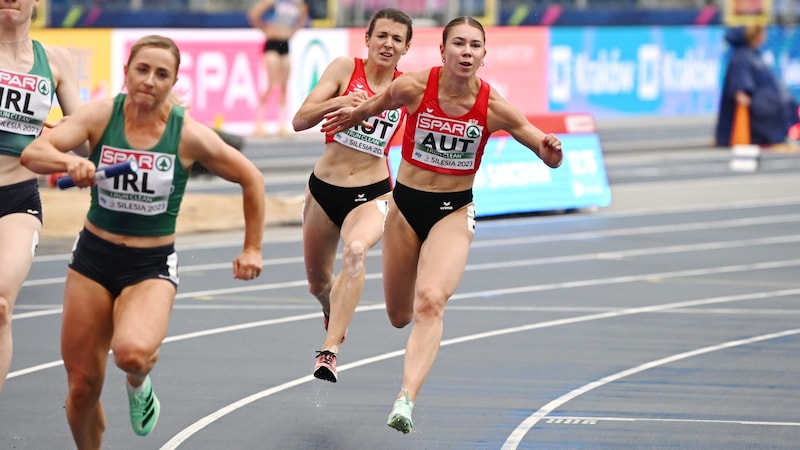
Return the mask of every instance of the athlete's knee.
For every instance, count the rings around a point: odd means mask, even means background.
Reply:
[[[127,373],[146,373],[150,368],[155,358],[153,350],[133,342],[128,342],[115,346],[113,349],[114,360],[117,367]]]
[[[4,296],[0,295],[0,327],[6,327],[11,325],[12,310],[11,301]]]
[[[391,325],[397,328],[402,328],[411,323],[413,319],[414,297],[414,293],[413,288],[402,288],[396,289],[396,286],[387,284],[384,287],[386,310]]]
[[[413,313],[410,312],[387,308],[387,314],[391,325],[396,328],[403,328],[409,324],[410,324],[413,318]]]
[[[68,394],[72,408],[83,409],[90,408],[94,406],[100,398],[103,386],[103,379],[98,376],[94,376],[86,374],[70,374],[68,378]]]
[[[309,293],[316,298],[321,300],[329,297],[333,282],[332,278],[325,281],[315,280],[309,280],[308,285]]]
[[[363,273],[366,255],[368,249],[366,243],[360,240],[357,240],[352,242],[345,244],[343,251],[342,264],[343,273],[344,272],[351,276],[356,276]]]
[[[434,286],[423,288],[418,288],[416,292],[414,307],[414,319],[416,322],[437,321],[441,321],[443,317],[444,309],[448,296],[444,291]]]

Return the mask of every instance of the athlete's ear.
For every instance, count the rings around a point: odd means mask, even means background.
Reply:
[[[124,78],[127,78],[128,67],[127,63],[123,68],[123,72]]]
[[[406,45],[402,53],[402,55],[405,55],[409,51],[411,44],[410,40]]]
[[[174,87],[176,84],[178,80],[178,79],[177,75],[174,81],[172,86]]]

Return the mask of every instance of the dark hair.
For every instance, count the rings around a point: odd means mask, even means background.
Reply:
[[[368,25],[367,36],[371,36],[374,30],[374,27],[378,19],[385,18],[407,26],[407,30],[406,43],[410,42],[412,35],[412,18],[405,13],[395,8],[385,8],[377,11],[373,14]]]
[[[486,39],[485,31],[483,25],[479,21],[474,18],[470,16],[460,16],[449,21],[443,30],[442,38],[442,42],[446,43],[450,30],[454,27],[461,24],[466,24],[476,28],[480,30],[483,36],[484,43]]]

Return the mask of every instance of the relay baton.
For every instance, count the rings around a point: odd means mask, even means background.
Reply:
[[[99,181],[114,177],[118,175],[135,173],[138,169],[138,165],[134,160],[129,161],[104,167],[96,171],[94,178],[95,181]],[[57,179],[57,185],[61,190],[75,186],[71,176],[68,175]]]

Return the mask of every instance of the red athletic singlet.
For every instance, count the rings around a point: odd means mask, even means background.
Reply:
[[[482,80],[475,104],[467,114],[459,117],[451,117],[441,110],[438,99],[438,86],[440,67],[434,67],[430,71],[425,92],[421,104],[414,114],[409,115],[404,134],[402,149],[403,159],[415,166],[438,173],[452,175],[470,175],[475,173],[479,168],[484,148],[489,136],[487,128],[488,101],[491,89],[489,84]]]
[[[395,110],[388,110],[369,118],[366,122],[371,124],[373,128],[365,128],[361,124],[333,135],[326,135],[325,142],[327,143],[336,141],[349,148],[367,153],[377,157],[384,157],[388,149],[389,143],[401,124],[405,115],[405,107]],[[369,97],[376,95],[369,86],[366,76],[362,59],[356,57],[354,70],[347,87],[343,95],[358,91],[365,91]],[[403,73],[395,70],[394,79]]]

